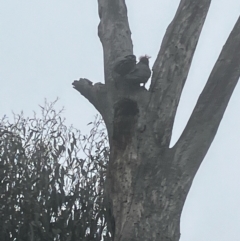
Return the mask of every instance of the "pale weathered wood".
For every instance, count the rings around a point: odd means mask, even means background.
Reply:
[[[128,22],[127,14],[127,10],[125,0],[98,0],[100,23],[98,29],[98,34],[102,43],[104,56],[104,64],[105,82],[108,83],[112,80],[112,68],[115,61],[119,57],[128,55],[133,53],[133,47],[131,37],[131,33],[130,28]]]
[[[172,128],[177,108],[180,98],[191,64],[192,60],[200,34],[211,2],[211,0],[199,0],[195,1],[191,0],[182,0],[175,16],[168,28],[165,35],[157,58],[154,64],[153,69],[152,81],[151,83],[150,90],[152,93],[152,97],[148,107],[151,111],[150,119],[154,120],[155,132],[160,134],[158,137],[160,143],[169,145],[171,137]],[[164,131],[160,131],[163,125],[165,126]]]
[[[112,69],[114,62],[120,57],[132,53],[133,49],[127,15],[125,0],[98,0],[100,21],[99,28],[99,36],[103,46],[105,77],[105,84],[92,85],[90,81],[82,79],[73,83],[74,87],[93,104],[102,115],[107,127],[110,144],[110,156],[105,189],[109,228],[113,236],[114,241],[178,241],[180,237],[180,218],[182,209],[194,177],[216,133],[230,97],[239,78],[240,70],[240,21],[239,19],[228,39],[201,95],[190,119],[181,137],[173,148],[169,148],[169,144],[175,115],[184,84],[187,77],[196,46],[210,5],[211,0],[181,0],[178,10],[164,37],[159,54],[153,68],[153,74],[151,86],[149,91],[142,87],[132,88],[122,83],[117,84]]]
[[[179,140],[175,146],[177,156],[182,156],[178,160],[181,164],[185,166],[186,172],[192,175],[196,173],[214,138],[234,89],[240,77],[240,16],[223,48],[204,88],[199,98],[191,116]]]
[[[85,78],[80,78],[79,80],[75,80],[72,84],[74,88],[82,94],[85,98],[89,100],[89,101],[102,115],[107,117],[108,115],[105,113],[108,111],[109,107],[109,102],[107,97],[108,97],[106,88],[104,84],[98,83],[94,84],[89,80]]]

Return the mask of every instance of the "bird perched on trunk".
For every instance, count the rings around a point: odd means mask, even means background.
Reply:
[[[128,55],[126,56],[122,58],[122,57],[116,61],[114,68],[113,68],[116,73],[123,77],[132,71],[136,65],[136,56],[134,55]]]
[[[136,85],[136,84],[140,85],[142,82],[144,87],[146,83],[147,82],[151,75],[151,71],[149,67],[149,56],[146,55],[139,58],[139,61],[135,66],[129,73],[124,76],[124,80],[128,82],[130,84]]]

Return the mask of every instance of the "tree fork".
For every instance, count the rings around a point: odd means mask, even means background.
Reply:
[[[149,91],[142,87],[133,89],[122,85],[117,86],[115,76],[112,69],[115,60],[119,57],[134,53],[128,21],[125,0],[98,0],[100,22],[98,30],[104,53],[104,62],[105,84],[92,84],[88,79],[81,79],[73,83],[74,88],[90,101],[101,114],[106,124],[110,145],[110,157],[107,174],[106,189],[110,215],[109,219],[112,224],[113,241],[145,241],[149,240],[178,241],[180,237],[180,217],[183,206],[195,175],[215,135],[229,100],[240,76],[240,20],[238,20],[225,45],[202,92],[186,127],[178,141],[173,148],[169,148],[173,124],[181,94],[188,74],[196,47],[211,1],[207,0],[181,0],[176,15],[166,31],[159,53],[153,68],[153,74]]]

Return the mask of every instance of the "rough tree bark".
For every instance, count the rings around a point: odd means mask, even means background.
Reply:
[[[173,124],[180,97],[187,77],[195,50],[210,4],[212,0],[181,0],[175,17],[168,27],[157,58],[154,65],[150,89],[148,90],[142,87],[130,89],[125,86],[116,87],[112,68],[116,58],[133,53],[133,48],[127,15],[127,9],[124,0],[98,0],[100,21],[99,28],[99,36],[103,46],[104,58],[105,84],[92,84],[88,79],[81,79],[73,83],[74,87],[93,104],[103,117],[107,127],[110,143],[110,159],[108,169],[106,192],[109,202],[109,211],[112,216],[112,232],[114,236],[113,241],[152,241],[156,240],[167,241],[177,241],[180,237],[180,217],[183,206],[195,175],[213,140],[230,98],[240,76],[240,18],[239,18],[222,50],[220,55],[200,96],[186,127],[174,147],[169,148]]]

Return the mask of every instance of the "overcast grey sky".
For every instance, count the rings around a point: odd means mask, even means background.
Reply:
[[[73,80],[84,76],[94,82],[103,82],[103,73],[102,48],[97,35],[98,16],[96,0],[47,0],[0,0],[1,5],[0,12],[0,116],[6,115],[10,116],[12,111],[19,113],[22,109],[27,117],[31,115],[33,110],[39,110],[38,105],[43,103],[45,97],[49,101],[53,101],[57,97],[61,98],[57,105],[65,107],[64,115],[68,124],[87,132],[86,124],[91,121],[97,112],[81,95],[70,86]],[[215,139],[194,181],[184,208],[181,223],[181,241],[240,241],[240,93],[240,86],[238,85],[235,90]],[[212,0],[212,2],[193,61],[190,73],[181,100],[175,123],[172,144],[176,141],[184,127],[225,41],[240,14],[240,0]],[[168,25],[174,16],[179,0],[127,0],[130,25],[134,44],[134,53],[138,56],[145,54],[152,56],[151,65],[156,58],[162,38]]]

